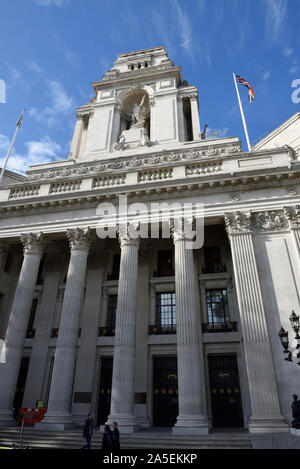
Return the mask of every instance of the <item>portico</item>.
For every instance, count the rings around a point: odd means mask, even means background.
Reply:
[[[45,402],[47,413],[39,428],[67,431],[81,424],[91,410],[98,426],[117,420],[122,433],[128,434],[155,426],[172,428],[172,435],[190,435],[201,438],[217,428],[244,428],[252,434],[288,435],[290,419],[290,395],[297,391],[298,371],[285,366],[277,334],[280,323],[288,330],[286,310],[299,309],[299,190],[300,163],[298,152],[284,145],[243,152],[238,137],[201,139],[197,89],[182,80],[180,68],[173,64],[162,47],[121,55],[101,80],[93,83],[95,97],[77,110],[77,119],[68,160],[31,167],[23,181],[13,179],[0,189],[0,321],[5,363],[0,363],[0,425],[13,424],[13,407],[33,407],[38,398]],[[168,219],[173,227],[168,238],[162,236],[162,219],[158,224],[158,236],[141,236],[137,226],[119,225],[119,195],[126,196],[128,205],[139,204],[149,210],[153,203],[166,207],[174,204],[204,204],[204,246],[188,249],[192,237],[181,229],[183,221],[172,213]],[[110,237],[99,237],[99,206],[114,208],[117,219],[110,219]],[[189,222],[196,222],[194,213]],[[148,66],[134,67],[147,62]]]

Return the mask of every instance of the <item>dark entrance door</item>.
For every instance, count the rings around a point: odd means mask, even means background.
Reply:
[[[177,372],[177,357],[155,357],[153,360],[153,426],[165,426],[170,427],[175,424],[178,413],[178,395]]]
[[[23,357],[21,361],[21,362],[17,383],[17,385],[14,398],[13,406],[16,412],[22,405],[23,398],[25,387],[28,370],[29,362],[29,357]]]
[[[227,356],[216,355],[214,356],[209,356],[210,386],[211,399],[213,423],[213,427],[243,427],[243,415],[240,391],[239,377],[237,363],[235,355]]]
[[[107,418],[110,412],[111,394],[112,377],[113,363],[113,358],[102,358],[101,363],[101,370],[99,392],[98,412],[97,419],[97,425],[103,425],[107,420]]]

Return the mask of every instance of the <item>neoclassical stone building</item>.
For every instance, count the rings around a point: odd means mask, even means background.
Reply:
[[[68,160],[31,167],[24,178],[9,172],[0,191],[1,270],[0,275],[0,336],[4,341],[0,371],[0,423],[7,426],[13,422],[13,407],[33,407],[37,398],[45,402],[48,411],[41,427],[63,429],[82,422],[91,409],[99,425],[117,420],[123,432],[132,432],[140,427],[159,426],[173,427],[173,433],[206,434],[215,428],[246,427],[252,433],[288,433],[291,420],[290,397],[299,390],[300,368],[284,359],[277,333],[281,325],[292,334],[288,318],[292,310],[299,311],[300,283],[300,208],[299,113],[294,116],[256,145],[251,152],[243,152],[238,137],[207,139],[200,129],[197,89],[182,79],[180,68],[171,63],[163,46],[120,55],[101,81],[92,83],[96,96],[77,110],[77,119]],[[99,204],[110,203],[117,206],[120,194],[127,196],[128,203],[204,203],[204,245],[197,249],[186,249],[189,238],[176,227],[170,237],[136,238],[126,230],[114,237],[102,239],[96,235]]]

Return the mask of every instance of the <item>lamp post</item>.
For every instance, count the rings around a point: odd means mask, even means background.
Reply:
[[[293,310],[289,318],[293,330],[294,330],[295,334],[296,346],[294,351],[292,353],[289,349],[289,340],[288,333],[282,326],[278,334],[278,335],[284,350],[284,354],[289,354],[285,359],[286,360],[294,363],[300,365],[300,351],[297,350],[300,348],[300,341],[299,330],[300,326],[299,321],[299,315],[297,316]]]

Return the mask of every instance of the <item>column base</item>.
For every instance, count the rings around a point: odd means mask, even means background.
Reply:
[[[34,425],[34,429],[41,430],[54,430],[59,431],[70,430],[78,428],[76,424],[72,422],[70,413],[57,413],[53,412],[49,413],[47,411],[44,418],[41,422]]]
[[[178,415],[177,421],[175,425],[172,429],[172,434],[179,435],[208,435],[210,431],[210,427],[207,418],[201,415],[197,416],[182,416]]]
[[[112,427],[114,421],[118,422],[118,427],[121,433],[132,433],[136,432],[140,429],[140,425],[137,423],[136,416],[132,415],[117,414],[113,415],[109,415],[106,424],[110,425]],[[104,431],[104,425],[100,427],[100,431]]]
[[[273,418],[255,417],[251,417],[248,426],[249,433],[253,434],[274,433],[289,433],[290,430],[289,427],[284,420],[283,416],[274,416]]]
[[[300,429],[292,428],[290,428],[290,433],[293,435],[300,437]]]

